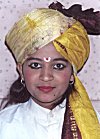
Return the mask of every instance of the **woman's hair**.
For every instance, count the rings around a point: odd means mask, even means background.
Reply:
[[[1,106],[0,107],[3,107],[4,108],[10,105],[19,103],[23,103],[29,100],[30,96],[31,96],[27,89],[21,82],[21,78],[19,75],[19,78],[11,85],[10,90],[8,95],[4,98],[3,99],[1,103]]]
[[[4,98],[3,99],[1,103],[0,109],[2,109],[10,105],[14,104],[23,103],[29,100],[30,98],[31,97],[32,97],[30,93],[28,91],[26,87],[27,86],[24,86],[21,82],[21,78],[19,75],[19,78],[11,85],[10,90],[8,95]],[[66,98],[68,98],[74,88],[74,84],[71,85],[70,84],[67,90],[64,94],[61,100],[55,104],[54,103],[55,106],[59,104],[61,104],[62,101]]]

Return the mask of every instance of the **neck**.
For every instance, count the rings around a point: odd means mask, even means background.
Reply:
[[[58,98],[49,102],[43,102],[37,99],[32,96],[33,101],[40,105],[41,106],[48,109],[52,110],[53,109],[58,105],[62,103],[65,98],[64,96],[61,96]]]

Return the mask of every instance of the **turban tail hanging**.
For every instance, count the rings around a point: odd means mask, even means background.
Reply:
[[[57,51],[66,59],[72,64],[74,70],[75,82],[75,89],[77,93],[73,92],[70,96],[70,101],[69,99],[70,105],[72,110],[79,128],[82,136],[82,139],[99,139],[100,137],[99,132],[100,134],[100,126],[96,116],[95,112],[89,99],[87,93],[82,84],[76,75],[77,71],[81,69],[88,58],[90,50],[89,46],[89,42],[87,34],[84,28],[81,24],[81,23],[70,17],[67,17],[55,10],[49,9],[43,8],[45,9],[37,9],[26,15],[14,25],[12,29],[9,32],[6,37],[6,43],[7,45],[11,50],[15,58],[18,63],[24,63],[24,62],[27,57],[46,45],[52,41]]]

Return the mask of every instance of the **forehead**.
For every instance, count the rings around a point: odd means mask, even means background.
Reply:
[[[53,42],[50,43],[41,48],[31,55],[31,56],[40,58],[47,57],[45,58],[51,57],[52,58],[56,58],[61,57],[59,58],[64,58],[56,49],[54,45],[53,46]]]

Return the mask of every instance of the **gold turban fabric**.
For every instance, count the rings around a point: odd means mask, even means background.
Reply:
[[[82,139],[99,139],[100,137],[100,126],[96,115],[91,103],[89,99],[86,91],[81,82],[76,75],[77,71],[81,69],[88,58],[90,50],[88,37],[86,31],[79,21],[77,21],[71,17],[67,17],[65,16],[61,13],[55,10],[44,8],[40,8],[42,9],[36,9],[26,15],[16,23],[6,36],[6,43],[7,45],[11,50],[15,58],[18,63],[24,63],[25,59],[29,56],[28,55],[32,54],[52,41],[57,51],[72,64],[74,70],[75,84],[75,88],[77,93],[74,92],[70,95],[69,102],[74,115],[79,128],[82,136]]]

